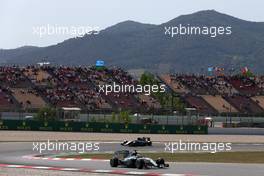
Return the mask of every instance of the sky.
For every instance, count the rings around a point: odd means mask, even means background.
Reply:
[[[0,48],[7,49],[15,48],[27,45],[38,46],[46,46],[55,44],[69,38],[75,37],[75,34],[42,35],[41,38],[38,32],[39,27],[55,26],[80,27],[89,27],[93,29],[102,29],[123,21],[130,20],[146,23],[155,24],[160,24],[170,20],[180,15],[193,13],[202,10],[206,10],[213,9],[222,13],[228,14],[245,20],[252,21],[264,22],[264,14],[263,9],[264,5],[264,1],[260,0],[0,0]]]

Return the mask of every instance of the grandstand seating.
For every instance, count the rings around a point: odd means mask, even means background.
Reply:
[[[174,92],[179,93],[187,93],[189,92],[187,88],[178,81],[177,82],[177,78],[173,75],[163,74],[165,75],[162,75],[161,74],[160,79],[168,85]]]
[[[220,77],[218,77],[214,78],[215,82],[213,83],[213,87],[222,95],[229,95],[238,94],[238,92],[227,80],[226,82],[226,78],[222,76]]]
[[[261,108],[261,104],[262,98],[258,101],[254,101],[250,99],[251,96],[264,95],[264,77],[258,77],[250,78],[239,76],[211,76],[197,75],[175,74],[173,75],[161,75],[160,79],[165,83],[175,92],[181,95],[186,102],[192,107],[196,107],[200,113],[201,112],[212,113],[212,109],[217,111],[219,113],[234,113],[257,114],[264,113],[263,109]],[[206,104],[200,100],[201,96],[206,103]],[[175,84],[177,88],[173,88],[173,84]]]
[[[139,95],[138,96],[139,100],[141,103],[142,104],[147,106],[145,107],[148,107],[156,109],[160,109],[161,107],[160,103],[155,99],[152,97],[147,95],[141,94]]]
[[[255,80],[257,85],[260,89],[262,95],[264,95],[264,76],[259,76],[258,78],[257,76]]]
[[[233,95],[235,96],[226,96],[225,99],[237,109],[240,111],[238,112],[249,114],[258,114],[263,113],[263,110],[256,102],[252,101],[252,99],[248,97],[237,95]]]
[[[264,108],[264,96],[255,96],[250,98],[257,103],[263,110]]]
[[[257,95],[261,93],[261,90],[257,85],[255,81],[255,80],[248,78],[242,78],[238,76],[235,76],[228,79],[228,80],[230,84],[232,84],[233,87],[241,93],[241,94],[250,96],[253,95]]]
[[[220,113],[236,113],[238,112],[236,108],[235,108],[229,103],[219,95],[211,96],[213,95],[202,95],[201,97],[215,109]]]
[[[9,95],[5,92],[6,91],[0,88],[0,111],[7,110],[14,108],[15,104],[10,95]]]
[[[89,70],[88,75],[93,84],[93,86],[100,85],[113,84],[113,82],[116,82],[116,84],[123,84],[123,85],[127,84],[132,85],[136,84],[136,81],[132,79],[132,77],[125,72],[119,68],[115,68],[110,70],[108,69],[98,71],[94,70]],[[101,94],[102,97],[109,102],[112,106],[113,107],[126,109],[135,110],[144,109],[145,104],[141,104],[141,102],[135,98],[136,94],[126,93],[123,92],[117,93],[112,92],[106,95],[102,93]]]
[[[175,79],[179,81],[179,82],[190,90],[190,92],[191,92],[198,95],[203,95],[212,94],[210,95],[218,94],[218,92],[214,87],[214,78],[202,76],[190,75],[175,75]]]
[[[185,95],[184,97],[183,95],[184,100],[190,105],[190,107],[194,108],[199,112],[206,115],[212,115],[217,114],[217,111],[205,101],[202,97],[198,96],[189,95]]]
[[[138,81],[133,79],[127,72],[119,68],[103,69],[99,70],[92,67],[69,67],[61,66],[57,67],[47,66],[42,67],[34,66],[23,67],[13,66],[0,66],[0,110],[10,110],[20,108],[29,108],[36,109],[47,105],[51,105],[57,107],[79,107],[85,110],[111,110],[128,109],[134,111],[147,111],[153,109],[162,110],[161,106],[157,100],[151,96],[147,96],[142,93],[109,93],[107,96],[104,92],[99,92],[99,85],[111,84],[115,83],[121,85],[138,85]],[[166,84],[172,91],[176,92],[187,105],[195,108],[202,114],[234,113],[249,114],[264,114],[264,76],[257,76],[253,78],[249,78],[240,76],[214,76],[179,74],[165,74],[159,76],[160,80]]]
[[[11,90],[14,97],[21,105],[24,109],[37,109],[43,107],[45,107],[46,103],[45,102],[35,90],[25,89],[19,88],[15,88]]]
[[[39,68],[29,67],[23,70],[24,75],[30,79],[33,84],[46,86],[50,83],[51,77],[51,75],[47,72],[46,71]]]
[[[20,88],[25,87],[23,88],[30,87],[31,87],[31,84],[28,78],[23,74],[21,69],[19,67],[13,66],[15,67],[0,67],[0,74],[1,86],[16,88]]]

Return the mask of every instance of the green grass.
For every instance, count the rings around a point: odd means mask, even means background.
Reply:
[[[169,153],[142,153],[142,155],[155,159],[159,157],[161,157],[165,159],[165,161],[172,162],[208,162],[229,163],[264,163],[264,152],[221,152],[217,153],[173,153],[175,154]],[[112,154],[102,154],[98,153],[98,154],[87,153],[85,154],[63,156],[65,157],[76,158],[87,158],[106,159],[110,159],[112,156]]]

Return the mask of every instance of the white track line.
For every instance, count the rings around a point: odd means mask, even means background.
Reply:
[[[0,164],[0,168],[18,168],[31,169],[48,170],[68,171],[80,172],[93,173],[100,173],[109,174],[126,175],[136,175],[151,176],[155,175],[156,176],[194,176],[194,175],[186,174],[171,174],[167,173],[163,174],[144,172],[133,171],[115,170],[92,170],[86,169],[68,168],[55,167],[37,166],[17,165],[1,164]],[[197,175],[195,175],[195,176],[199,176]]]

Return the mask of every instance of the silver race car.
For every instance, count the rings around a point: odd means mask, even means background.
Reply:
[[[126,146],[132,147],[143,146],[152,146],[152,143],[149,137],[144,137],[140,138],[137,138],[137,140],[127,141],[126,139],[125,141],[121,143],[121,145]]]
[[[153,159],[146,157],[143,156],[137,153],[137,151],[131,152],[127,150],[120,150],[122,151],[117,151],[115,152],[113,157],[110,159],[110,163],[111,167],[116,167],[121,166],[131,168],[143,169],[144,168],[164,168],[169,167],[169,164],[165,163],[164,159],[160,158],[154,161]]]

